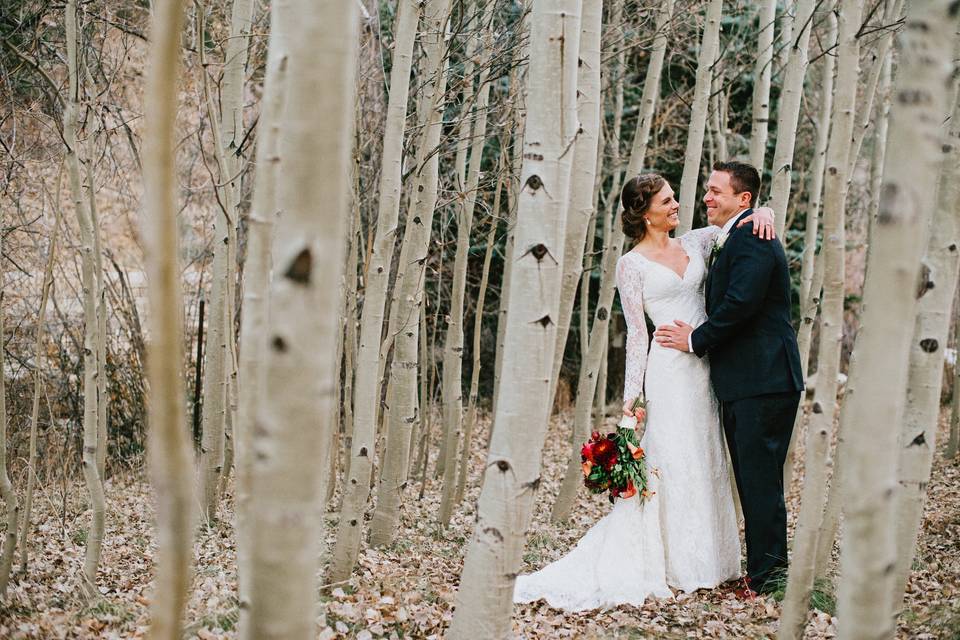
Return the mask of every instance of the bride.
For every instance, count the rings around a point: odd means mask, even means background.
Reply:
[[[713,587],[741,576],[739,534],[727,461],[706,359],[648,342],[645,313],[656,327],[681,320],[695,327],[706,319],[703,286],[719,227],[692,230],[675,240],[668,234],[678,226],[679,205],[667,180],[653,173],[636,176],[625,185],[621,193],[623,230],[636,244],[617,261],[616,280],[627,325],[624,413],[630,415],[630,404],[643,391],[647,402],[647,427],[641,441],[649,467],[660,472],[650,477],[652,496],[618,499],[610,513],[596,523],[567,555],[533,574],[517,577],[513,601],[521,603],[543,599],[556,608],[573,611],[626,604],[641,605],[648,596],[671,597],[671,587],[686,592]],[[761,236],[771,238],[772,211],[762,207],[752,217]]]

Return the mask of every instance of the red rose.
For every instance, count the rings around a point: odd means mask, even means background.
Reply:
[[[597,431],[593,431],[591,434],[591,440],[594,441],[599,441],[600,439],[600,433]]]
[[[609,470],[617,463],[617,446],[612,440],[604,439],[594,444],[592,448],[592,461],[606,469]]]
[[[583,446],[581,450],[581,458],[583,463],[588,461],[592,463],[596,462],[593,451],[593,446],[590,442],[586,442]]]

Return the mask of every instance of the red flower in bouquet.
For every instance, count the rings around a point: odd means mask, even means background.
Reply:
[[[618,460],[617,451],[618,448],[614,440],[608,439],[602,439],[592,445],[592,450],[593,462],[608,470],[612,469]]]

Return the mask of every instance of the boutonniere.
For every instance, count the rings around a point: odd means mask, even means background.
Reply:
[[[714,240],[710,255],[710,264],[712,265],[713,262],[722,249],[728,237],[729,233],[720,233]]]

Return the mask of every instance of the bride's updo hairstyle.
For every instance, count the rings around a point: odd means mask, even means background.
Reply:
[[[667,182],[659,173],[642,173],[626,182],[620,194],[620,202],[623,206],[623,213],[621,217],[624,235],[636,242],[640,242],[647,233],[647,226],[643,216],[649,208],[654,196],[658,194]]]
[[[637,176],[628,181],[624,186],[621,193],[622,213],[622,225],[624,234],[635,242],[641,241],[647,232],[644,216],[654,197],[667,184],[663,177],[655,173],[645,173]]]

